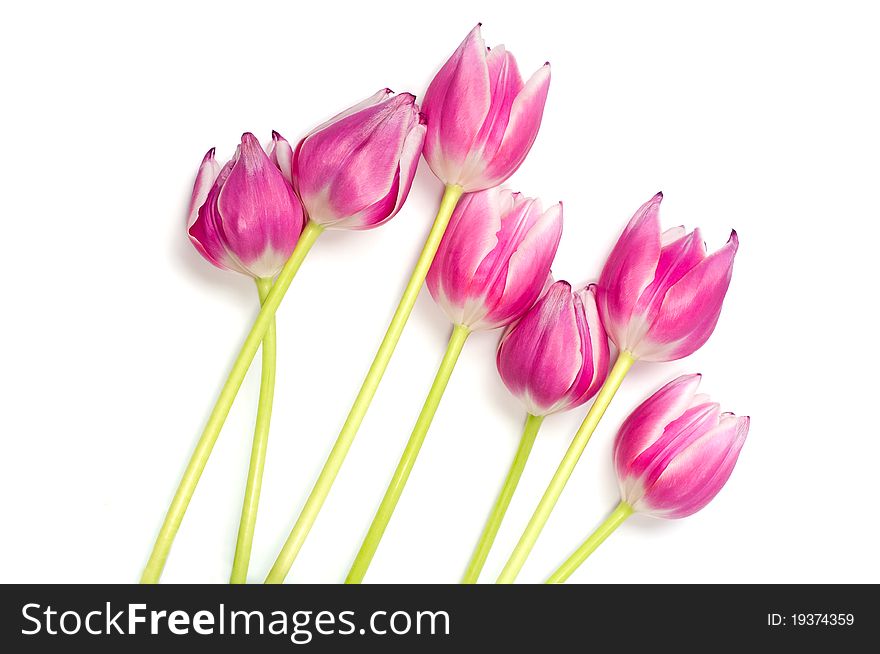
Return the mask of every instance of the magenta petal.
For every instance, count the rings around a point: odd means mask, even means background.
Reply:
[[[558,403],[564,400],[582,368],[578,325],[571,287],[567,282],[559,281],[554,284],[534,307],[515,325],[507,333],[499,346],[497,357],[498,370],[505,384],[512,393],[523,401],[528,412],[534,415],[545,415],[555,410]]]
[[[497,145],[491,143],[487,146],[487,150],[493,151],[482,177],[471,182],[471,186],[475,188],[503,183],[520,167],[535,141],[541,124],[551,79],[550,68],[548,63],[539,69],[520,90],[512,104],[503,137]]]
[[[292,185],[292,166],[293,150],[288,141],[276,131],[272,131],[272,142],[267,150],[267,154],[270,160],[278,167],[286,181]]]
[[[512,202],[510,191],[495,188],[483,192],[463,195],[454,211],[426,279],[429,292],[454,323],[460,323],[464,320],[463,311],[474,276],[481,262],[496,244],[496,233],[501,227],[501,205]]]
[[[197,174],[193,189],[188,213],[187,228],[190,228],[195,222],[197,218],[199,209],[204,203],[220,171],[220,167],[214,158],[215,152],[215,148],[211,148],[204,156]]]
[[[730,477],[748,433],[749,419],[730,416],[721,419],[717,426],[706,432],[699,438],[690,443],[673,457],[653,482],[647,482],[641,510],[666,518],[681,518],[691,515],[705,506],[715,497]]]
[[[639,357],[646,360],[662,361],[678,359],[691,354],[706,342],[717,324],[724,299],[731,280],[734,260],[738,245],[737,234],[733,232],[727,244],[716,252],[704,259],[673,285],[666,294],[656,318],[638,348]]]
[[[702,379],[699,374],[681,376],[670,382],[653,394],[633,411],[620,427],[614,443],[614,464],[619,476],[624,477],[628,476],[635,460],[654,442],[661,436],[666,426],[685,411],[690,404]]]
[[[563,222],[561,202],[540,213],[540,203],[534,202],[528,210],[532,215],[523,219],[514,238],[520,239],[511,253],[511,243],[499,240],[499,247],[506,257],[506,263],[494,258],[492,252],[487,258],[499,271],[491,285],[487,285],[484,297],[488,312],[481,320],[472,324],[473,329],[492,329],[503,326],[517,319],[534,304],[542,291],[561,239]],[[477,274],[481,275],[479,268]]]
[[[217,210],[223,218],[222,230],[226,247],[249,273],[257,277],[270,277],[275,275],[293,250],[304,224],[302,209],[290,186],[251,133],[242,136],[239,156],[221,189],[217,201]]]
[[[705,258],[705,247],[700,233],[698,229],[691,233],[662,246],[653,280],[643,292],[633,310],[634,316],[639,316],[642,322],[647,326],[656,318],[668,290]],[[668,236],[665,231],[663,237]],[[641,338],[642,334],[635,338]]]
[[[585,403],[597,393],[607,377],[610,364],[610,350],[607,335],[599,317],[594,285],[591,285],[575,294],[577,323],[582,351],[581,355],[582,363],[579,375],[569,392],[570,399],[565,408],[570,409]]]
[[[619,349],[626,350],[633,345],[626,341],[634,308],[641,294],[653,280],[661,250],[659,212],[662,193],[658,193],[650,200],[641,206],[632,218],[615,245],[604,266],[597,286],[599,310],[605,327],[611,339]]]
[[[462,169],[489,111],[491,99],[486,47],[477,24],[433,79],[426,92],[422,104],[422,110],[426,117],[428,126],[425,144],[425,158],[436,175],[447,184],[457,183]]]

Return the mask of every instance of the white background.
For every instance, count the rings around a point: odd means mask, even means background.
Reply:
[[[0,324],[0,486],[3,510],[0,581],[9,582],[132,582],[138,579],[180,475],[258,303],[251,280],[212,268],[192,250],[183,227],[196,165],[211,145],[226,159],[245,129],[267,140],[273,127],[293,141],[320,121],[386,85],[421,95],[435,71],[479,19],[488,44],[506,43],[526,75],[550,59],[554,75],[541,134],[510,186],[565,205],[565,232],[553,273],[574,283],[594,279],[618,233],[638,205],[662,188],[664,225],[701,226],[712,250],[736,227],[743,241],[720,324],[705,348],[681,362],[637,365],[612,405],[519,579],[541,582],[604,517],[617,500],[609,453],[616,426],[641,399],[678,373],[703,372],[703,388],[732,412],[752,415],[752,430],[730,483],[702,513],[674,523],[636,517],[623,526],[571,579],[578,582],[879,582],[877,502],[877,268],[880,125],[877,20],[868,3],[758,2],[729,3],[401,2],[356,3],[230,2],[174,3],[21,2],[5,7],[0,27],[2,150],[2,320]],[[279,311],[279,367],[276,404],[250,577],[261,582],[290,529],[354,398],[433,217],[442,187],[423,163],[405,209],[386,227],[367,233],[331,233],[318,242]],[[524,413],[497,377],[493,356],[499,333],[483,333],[469,341],[399,506],[366,579],[370,582],[457,582],[516,448]],[[347,572],[413,424],[451,328],[424,292],[358,437],[288,582],[340,582]],[[257,363],[240,392],[170,554],[163,582],[225,582],[233,555],[259,383]],[[547,419],[482,579],[494,581],[585,412],[585,408]]]

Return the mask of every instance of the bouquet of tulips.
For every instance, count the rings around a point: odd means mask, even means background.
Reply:
[[[515,581],[595,429],[631,367],[638,361],[670,361],[686,357],[704,344],[714,330],[730,280],[739,238],[733,231],[727,244],[709,255],[698,230],[660,229],[661,192],[637,209],[609,256],[597,282],[580,288],[552,277],[551,268],[562,234],[563,209],[500,186],[519,168],[537,137],[550,84],[549,63],[524,81],[512,54],[502,46],[487,49],[477,25],[435,75],[419,109],[415,95],[382,90],[314,128],[293,146],[276,131],[265,148],[252,133],[244,134],[232,158],[221,166],[213,148],[206,154],[196,176],[187,224],[189,239],[202,256],[217,267],[253,277],[261,308],[236,358],[177,489],[142,576],[142,583],[158,583],[178,528],[244,378],[258,351],[262,359],[258,411],[230,582],[246,582],[267,450],[275,384],[276,312],[302,263],[325,229],[364,230],[379,227],[397,214],[407,199],[421,155],[445,187],[434,222],[385,335],[324,466],[265,581],[282,583],[316,520],[368,410],[424,283],[452,324],[448,346],[409,439],[346,581],[362,582],[408,480],[463,347],[473,332],[503,330],[495,361],[503,383],[522,402],[526,415],[521,441],[461,582],[476,583],[522,474],[544,417],[593,401],[497,582]],[[729,478],[748,432],[749,420],[726,412],[697,391],[700,375],[685,375],[668,383],[637,407],[618,430],[613,459],[622,500],[601,525],[548,580],[562,583],[633,511],[666,518],[682,518],[704,507]]]

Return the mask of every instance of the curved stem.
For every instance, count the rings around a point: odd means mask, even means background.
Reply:
[[[404,451],[366,536],[345,582],[349,584],[360,584],[365,575],[405,487],[458,358],[470,332],[466,326],[455,325],[445,353],[434,380]]]
[[[504,483],[472,556],[461,583],[466,584],[473,584],[477,582],[523,472],[544,417],[528,414],[519,446]]]
[[[513,583],[526,560],[549,517],[588,442],[616,392],[635,360],[627,351],[621,351],[613,367],[571,443],[521,537],[504,568],[496,583]]]
[[[267,449],[274,393],[276,370],[276,331],[274,317],[263,339],[261,348],[262,354],[261,379],[259,399],[249,468],[233,565],[230,580],[230,584],[241,584],[246,583],[249,562],[254,534]],[[264,303],[273,283],[273,279],[261,278],[256,280],[261,305]]]
[[[304,259],[323,229],[319,224],[309,222],[303,231],[292,254],[282,269],[268,294],[254,323],[243,344],[217,400],[189,462],[169,508],[147,564],[141,578],[141,583],[157,583],[160,577],[169,552],[190,500],[242,382],[284,296]]]
[[[437,215],[393,317],[343,426],[314,486],[298,518],[265,581],[269,583],[282,583],[298,554],[329,493],[379,385],[416,301],[454,209],[463,192],[460,186],[452,185],[446,187]]]
[[[608,517],[584,542],[547,580],[546,584],[559,584],[565,582],[569,577],[607,537],[617,529],[633,512],[632,507],[622,500]]]

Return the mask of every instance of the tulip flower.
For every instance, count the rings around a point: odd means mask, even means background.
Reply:
[[[530,415],[542,416],[579,407],[595,395],[607,375],[609,364],[609,349],[607,336],[598,314],[595,296],[595,284],[574,293],[569,282],[559,281],[554,283],[540,301],[518,322],[507,330],[499,345],[497,355],[497,367],[502,380],[510,392],[520,399]]]
[[[305,220],[302,206],[289,183],[252,133],[245,133],[231,160],[221,167],[215,159],[215,149],[208,150],[199,168],[190,201],[187,230],[191,243],[204,258],[219,268],[251,276],[255,279],[260,302],[264,303],[272,287],[274,279],[297,245]],[[251,458],[231,579],[231,583],[243,583],[246,576],[256,518],[274,397],[276,338],[274,318],[271,318],[262,337],[262,365],[260,391]],[[192,456],[166,518],[142,580],[146,582],[157,582],[177,530],[184,516],[189,498],[195,490],[219,430],[218,424],[202,441]]]
[[[545,66],[524,85],[513,58],[500,47],[487,54],[478,29],[474,29],[430,84],[422,108],[427,124],[425,156],[430,166],[445,185],[435,219],[377,352],[320,474],[266,580],[269,584],[283,581],[322,508],[377,390],[408,320],[456,206],[464,191],[477,191],[499,185],[519,167],[537,135],[549,83],[549,66]],[[356,218],[337,222],[339,207],[365,207],[364,197],[379,198],[375,193],[362,194],[359,187],[384,186],[389,176],[365,177],[359,165],[346,166],[358,180],[348,191],[336,193],[326,189],[324,178],[318,173],[308,180],[292,170],[292,178],[312,219],[348,226],[369,226],[377,222],[399,194],[387,193],[381,203],[359,210]],[[310,162],[325,158],[319,129],[312,144],[307,140],[298,156],[304,162],[311,146]],[[406,171],[401,167],[401,180]]]
[[[682,358],[694,352],[706,342],[717,324],[723,301],[731,279],[734,257],[738,247],[738,235],[733,231],[727,245],[708,256],[698,228],[688,234],[682,226],[660,233],[659,208],[663,196],[660,192],[639,209],[616,244],[603,269],[599,284],[599,307],[609,335],[617,347],[637,359],[652,361],[668,361]]]
[[[389,89],[384,89],[318,127],[303,139],[293,151],[277,134],[279,167],[287,174],[307,210],[309,220],[326,228],[363,230],[380,226],[392,218],[401,208],[410,190],[421,153],[426,129],[414,96],[408,93],[395,94]]]
[[[617,359],[539,503],[531,519],[499,578],[499,583],[513,582],[537,539],[602,416],[635,360],[668,361],[687,356],[703,345],[714,330],[731,277],[738,241],[735,230],[726,245],[709,256],[697,229],[688,234],[682,226],[661,232],[658,210],[664,194],[658,193],[635,213],[606,261],[597,286],[597,297],[599,312],[608,334],[619,350]]]
[[[685,375],[674,380],[659,390],[631,413],[619,430],[614,445],[613,458],[622,500],[608,518],[549,579],[547,583],[563,583],[608,536],[634,512],[661,518],[683,518],[700,510],[715,497],[730,477],[749,430],[749,418],[721,412],[719,405],[697,391],[701,375]]]
[[[213,147],[205,156],[198,172],[191,199],[188,229],[190,240],[203,257],[219,268],[238,272],[260,279],[273,279],[293,251],[304,225],[303,209],[290,184],[271,161],[253,134],[245,133],[233,158],[221,169],[215,160]]]
[[[489,330],[508,325],[532,306],[545,286],[547,275],[561,237],[562,225],[562,205],[557,203],[544,212],[539,201],[505,189],[493,188],[486,191],[465,195],[454,213],[427,278],[428,291],[454,324],[463,325],[472,330]]]
[[[481,36],[481,26],[477,24],[437,74],[427,89],[423,103],[423,111],[428,119],[428,130],[425,144],[425,158],[432,170],[444,183],[458,185],[466,192],[479,191],[502,184],[519,168],[535,141],[541,122],[550,82],[549,62],[537,70],[527,82],[523,81],[514,56],[501,45],[491,49],[487,48]]]
[[[562,227],[562,205],[557,204],[544,211],[540,201],[494,187],[486,191],[467,195],[456,208],[427,278],[428,289],[454,325],[447,349],[426,400],[384,497],[347,578],[345,583],[360,583],[365,575],[408,479],[466,339],[472,331],[497,329],[515,321],[535,303],[544,287],[561,237]]]
[[[463,583],[476,583],[522,474],[544,416],[578,407],[595,395],[608,373],[609,359],[608,338],[599,318],[593,284],[575,293],[568,282],[559,281],[554,283],[540,300],[516,323],[507,330],[498,347],[497,358],[498,371],[505,385],[522,403],[527,411],[525,427],[516,455],[463,578]]]
[[[208,188],[204,203],[209,209],[191,215],[190,234],[200,251],[216,265],[258,276],[278,274],[242,346],[213,409],[164,522],[141,580],[145,583],[157,583],[174,538],[192,494],[252,360],[274,320],[274,315],[306,256],[325,228],[365,229],[383,224],[399,211],[409,192],[423,143],[425,128],[412,94],[393,95],[386,89],[340,114],[307,135],[295,149],[276,132],[268,154],[255,149],[250,139],[244,139],[236,164],[218,171],[214,186],[207,188],[216,166],[208,159],[198,175],[193,208]],[[277,218],[279,204],[285,198],[296,200],[295,189],[299,191],[307,219],[294,246],[283,251]],[[243,514],[256,508],[255,501],[249,510],[247,499]],[[246,192],[240,192],[243,183],[251,183]],[[238,568],[233,579],[242,579]],[[267,220],[261,229],[257,220]],[[255,445],[253,457],[260,456]]]

